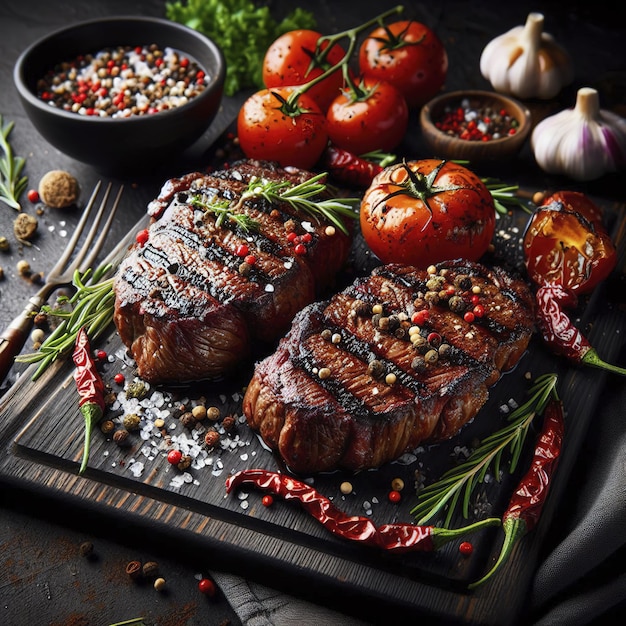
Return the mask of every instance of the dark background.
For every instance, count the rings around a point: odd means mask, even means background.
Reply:
[[[108,624],[145,615],[147,624],[177,625],[239,623],[222,596],[210,600],[197,592],[197,578],[216,566],[227,569],[228,563],[213,563],[210,554],[191,554],[161,535],[143,536],[129,527],[112,527],[105,521],[89,517],[86,513],[63,509],[57,502],[0,487],[0,622],[8,624]],[[589,85],[599,90],[602,106],[626,116],[626,67],[624,10],[611,10],[608,3],[516,2],[442,2],[404,2],[408,14],[435,29],[448,50],[450,70],[445,89],[490,88],[478,71],[479,54],[488,41],[512,27],[524,23],[529,11],[544,12],[546,28],[572,54],[576,73],[573,85],[565,89],[557,101],[529,105],[537,118],[574,103],[576,88]],[[136,1],[110,0],[80,3],[58,0],[0,1],[0,114],[16,124],[10,139],[15,153],[28,159],[25,171],[33,186],[49,169],[66,169],[75,175],[86,193],[101,176],[96,171],[61,154],[41,138],[24,115],[12,82],[13,66],[20,52],[31,42],[50,31],[83,19],[120,14],[165,16],[164,2],[153,0]],[[13,240],[10,253],[0,255],[5,277],[0,283],[0,327],[5,328],[36,288],[18,276],[14,266],[21,257],[27,259],[35,271],[47,271],[64,243],[58,232],[72,229],[78,213],[48,210],[40,219],[40,235],[32,248],[20,248]],[[233,118],[243,97],[227,99],[213,128],[183,158],[176,158],[148,176],[109,179],[127,185],[120,216],[111,238],[111,246],[132,229],[166,179],[203,166],[207,148]],[[331,32],[351,27],[396,4],[391,2],[317,0],[297,3],[315,13],[321,32]],[[600,422],[591,429],[568,493],[545,548],[544,553],[567,532],[569,521],[578,509],[577,495],[586,480],[586,454],[592,459],[602,435]],[[493,173],[535,189],[554,188],[565,182],[547,178],[536,166],[527,146],[517,162],[498,166]],[[127,562],[134,559],[158,561],[168,589],[159,594],[149,585],[132,584],[123,571]],[[585,185],[565,184],[611,201],[624,201],[621,175],[612,175]],[[621,410],[625,402],[623,380],[612,380],[607,389],[606,408]],[[622,548],[593,576],[597,579],[623,571],[626,554]],[[12,240],[13,210],[0,203],[0,233]],[[268,2],[276,16],[293,9],[294,2]],[[85,539],[94,543],[94,554],[90,559],[79,556],[79,546]],[[623,615],[624,606],[608,609],[598,623]],[[15,379],[21,368],[15,367],[3,389]],[[418,158],[421,142],[415,137]],[[411,132],[418,132],[414,118]],[[33,210],[25,200],[25,211]]]

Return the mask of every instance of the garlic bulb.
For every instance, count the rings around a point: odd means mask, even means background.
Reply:
[[[481,53],[480,68],[483,77],[490,81],[496,91],[525,99],[530,98],[549,99],[557,95],[563,87],[572,82],[574,75],[573,64],[569,55],[554,39],[550,34],[543,32],[544,20],[543,14],[534,12],[528,15],[525,25],[516,27],[490,41]]]
[[[531,146],[538,165],[545,171],[552,174],[563,174],[575,180],[586,181],[595,179],[606,173],[616,171],[626,166],[626,120],[614,113],[600,109],[598,92],[594,89],[585,87],[578,90],[575,107],[562,111],[539,122],[533,131],[531,138]]]

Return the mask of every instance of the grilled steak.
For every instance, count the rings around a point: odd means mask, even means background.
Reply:
[[[448,439],[477,414],[488,397],[488,387],[496,382],[502,372],[513,367],[525,351],[533,331],[533,297],[525,284],[497,268],[490,269],[472,262],[455,261],[438,264],[433,272],[397,265],[382,265],[327,301],[310,304],[296,316],[290,331],[280,342],[277,352],[257,364],[244,398],[243,409],[249,424],[295,473],[310,473],[340,469],[357,470],[379,467],[423,443]]]
[[[271,202],[249,191],[259,180],[299,184],[313,175],[301,170],[285,170],[271,164],[254,161],[241,161],[228,169],[210,174],[194,173],[168,181],[148,208],[153,219],[146,242],[135,244],[122,263],[116,277],[114,321],[120,336],[136,361],[139,376],[152,383],[178,383],[219,377],[231,370],[250,354],[252,341],[272,342],[285,333],[295,314],[332,283],[349,252],[351,238],[326,222],[303,214],[285,202]]]

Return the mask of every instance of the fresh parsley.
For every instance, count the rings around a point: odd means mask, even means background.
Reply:
[[[166,18],[185,25],[204,34],[214,40],[222,49],[226,62],[226,77],[224,92],[229,97],[245,87],[263,87],[262,66],[265,53],[273,41],[286,32],[297,29],[315,28],[316,20],[312,14],[300,8],[296,8],[280,21],[274,18],[267,6],[257,6],[249,0],[189,0],[185,1],[166,2]]]

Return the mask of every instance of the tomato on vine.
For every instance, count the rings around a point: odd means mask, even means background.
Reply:
[[[356,83],[347,77],[348,86],[332,102],[327,112],[327,129],[330,140],[336,146],[358,155],[380,150],[388,153],[398,146],[404,137],[408,126],[409,116],[408,106],[402,94],[391,84],[367,77]]]
[[[262,72],[264,85],[269,88],[299,85],[304,84],[318,77],[341,62],[346,53],[339,44],[330,45],[317,31],[302,29],[288,32],[280,36],[270,45],[264,57]],[[339,93],[343,83],[341,66],[308,90],[307,94],[314,99],[323,111],[327,110],[331,102]]]
[[[246,100],[239,112],[237,123],[237,130],[240,146],[247,158],[275,161],[284,166],[290,165],[304,169],[311,169],[321,156],[328,143],[328,136],[326,128],[326,118],[314,100],[306,93],[300,93],[296,87],[283,87],[258,91]]]
[[[444,45],[432,30],[420,22],[404,20],[381,26],[373,30],[361,45],[359,52],[359,68],[363,75],[391,83],[402,92],[411,108],[420,107],[436,95],[442,89],[447,75],[448,57]]]
[[[361,231],[368,246],[383,263],[400,263],[422,267],[445,260],[460,258],[476,261],[488,250],[494,233],[496,214],[493,198],[490,192],[478,176],[460,164],[437,159],[423,159],[405,162],[387,167],[375,177],[362,199],[360,214]]]

